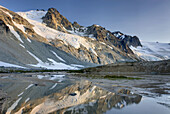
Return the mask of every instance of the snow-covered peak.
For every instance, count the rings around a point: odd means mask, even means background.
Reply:
[[[77,49],[79,49],[81,45],[85,47],[85,48],[93,53],[97,56],[97,54],[94,50],[95,46],[91,43],[89,42],[84,38],[78,35],[74,34],[63,33],[63,32],[56,30],[46,26],[46,25],[42,23],[42,17],[48,12],[44,11],[38,11],[30,10],[32,11],[24,12],[18,12],[18,14],[27,20],[31,24],[35,26],[33,28],[36,33],[41,36],[48,39],[50,41],[52,39],[57,39],[62,40],[65,44],[66,45],[70,45],[76,48]]]
[[[47,11],[43,11],[31,10],[32,11],[22,12],[17,12],[18,14],[24,18],[34,20],[40,22],[42,22],[42,17],[45,16],[46,12],[47,14]]]

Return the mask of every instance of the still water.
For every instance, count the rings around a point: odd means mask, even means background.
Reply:
[[[74,77],[64,73],[55,73],[51,74],[47,73],[36,74],[1,74],[0,79],[0,96],[1,94],[0,102],[0,112],[8,114],[27,114],[29,113],[34,114],[38,113],[43,114],[51,113],[80,114],[100,114],[104,113],[109,114],[170,114],[170,83],[169,85],[170,76],[143,76],[143,80],[116,80],[98,79],[94,79]]]

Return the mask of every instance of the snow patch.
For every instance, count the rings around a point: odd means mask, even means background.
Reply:
[[[0,66],[8,67],[12,67],[23,68],[27,68],[25,67],[24,67],[17,65],[12,64],[0,61]]]
[[[57,85],[57,83],[56,83],[49,89],[54,89]]]
[[[87,28],[86,27],[82,27],[84,28],[80,28],[84,30],[84,32],[80,32],[78,28],[74,28],[75,30],[70,31],[72,30],[67,30],[69,33],[80,36],[84,37],[88,37],[93,39],[91,40],[96,40],[96,39],[93,34],[88,34],[90,35],[86,34]]]
[[[83,65],[71,64],[71,66],[78,67],[83,67],[81,68],[85,67]]]
[[[89,48],[89,49],[90,51],[97,56],[99,55],[95,52],[95,50],[91,48]]]
[[[59,63],[53,60],[54,59],[47,58],[49,59],[47,60],[51,62],[45,62],[46,63],[43,62],[37,57],[33,54],[31,52],[27,51],[30,55],[34,57],[38,62],[36,65],[32,64],[28,64],[31,66],[37,67],[41,67],[49,69],[76,69],[78,68],[68,65],[67,65],[63,63]]]
[[[22,47],[24,48],[26,47],[21,44],[18,44]]]
[[[40,79],[53,80],[59,79],[58,83],[59,82],[63,81],[63,79],[62,78],[66,75],[37,75],[37,78]]]
[[[14,25],[22,31],[23,33],[28,34],[25,32],[25,28],[24,25],[20,24],[17,24],[17,23],[13,21]]]
[[[1,79],[5,79],[10,77],[8,76],[5,76],[1,77]]]
[[[60,57],[53,51],[51,50],[52,53],[59,59],[64,62],[67,62],[64,60]]]
[[[35,84],[30,84],[26,89],[25,87],[26,90],[33,86]]]
[[[11,25],[7,24],[7,26],[8,26],[10,30],[20,42],[24,43],[21,38],[20,36],[14,29]]]
[[[25,101],[26,104],[30,99],[31,98],[27,98]]]
[[[27,50],[28,53],[35,58],[38,62],[42,62],[40,59],[33,54]]]
[[[62,78],[66,75],[52,75],[52,78],[51,76],[50,80],[54,80],[60,78]]]
[[[63,80],[64,79],[59,79],[58,82],[62,82]]]
[[[33,42],[28,38],[27,37],[28,42],[32,43],[30,42]]]
[[[18,96],[18,97],[22,95],[24,92],[21,92]]]
[[[10,114],[13,109],[15,109],[16,105],[17,106],[19,102],[22,98],[21,96],[14,104],[11,104],[13,105],[9,108],[8,109],[6,113],[6,114]]]
[[[41,75],[37,75],[38,80],[39,79],[41,79],[45,76]]]

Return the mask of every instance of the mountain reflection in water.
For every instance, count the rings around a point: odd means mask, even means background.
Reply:
[[[142,96],[136,94],[132,94],[129,90],[123,89],[118,90],[116,93],[113,93],[98,87],[94,85],[91,82],[83,80],[81,81],[75,83],[77,84],[74,84],[65,88],[58,92],[36,100],[31,101],[21,105],[21,107],[19,107],[12,111],[19,113],[20,112],[25,113],[29,113],[33,114],[38,113],[42,114],[51,113],[77,113],[98,114],[103,113],[110,109],[115,108],[119,109],[134,103],[137,104],[141,101]]]

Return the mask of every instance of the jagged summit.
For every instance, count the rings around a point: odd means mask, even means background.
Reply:
[[[73,24],[72,24],[74,28],[80,28],[84,26],[80,26],[77,22],[73,22]]]
[[[137,47],[139,46],[142,47],[142,45],[138,37],[137,36],[133,36],[124,34],[123,33],[119,31],[116,31],[111,33],[118,38],[123,42],[129,46],[130,48],[130,46]]]
[[[50,27],[63,32],[69,32],[74,33],[78,35],[86,37],[90,37],[94,38],[98,41],[109,43],[113,45],[118,48],[127,53],[132,53],[128,46],[130,46],[132,43],[135,47],[138,46],[142,46],[139,44],[141,44],[137,37],[135,37],[136,41],[135,45],[130,41],[133,41],[129,39],[135,39],[130,36],[131,37],[126,38],[126,40],[123,40],[118,37],[113,33],[101,26],[94,24],[91,26],[86,27],[82,26],[76,22],[75,21],[72,25],[71,23],[68,19],[63,16],[54,8],[49,8],[47,14],[42,18],[44,23],[45,23]]]
[[[61,31],[65,32],[66,30],[64,29],[71,30],[72,30],[73,27],[71,22],[68,21],[67,18],[66,18],[62,15],[59,13],[59,11],[54,8],[49,8],[45,16],[41,18],[43,19],[43,23],[46,23],[48,27],[50,27],[58,30]]]

